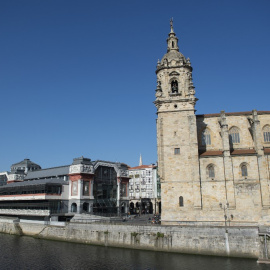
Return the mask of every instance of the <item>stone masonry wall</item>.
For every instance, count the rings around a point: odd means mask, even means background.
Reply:
[[[162,200],[162,225],[188,224],[192,222],[216,222],[213,224],[224,221],[224,215],[227,215],[228,221],[238,224],[270,225],[270,204],[269,200],[270,188],[270,157],[264,154],[262,147],[270,147],[269,143],[263,141],[263,127],[270,124],[270,115],[257,115],[260,122],[256,122],[256,118],[252,115],[224,115],[224,119],[221,119],[222,114],[215,116],[197,117],[197,130],[193,130],[195,125],[189,120],[192,112],[172,112],[162,113],[162,125],[158,123],[158,149],[161,178]],[[232,155],[229,143],[229,130],[233,127],[239,128],[240,143],[234,144],[233,149],[239,151]],[[201,134],[206,127],[210,131],[211,145],[202,146]],[[198,149],[202,152],[209,151],[207,155],[197,156],[192,152]],[[241,168],[244,163],[247,167],[248,175],[243,177]],[[208,166],[214,167],[214,177],[209,177]],[[173,148],[180,148],[180,154],[175,156]],[[180,206],[180,197],[183,197],[184,206]],[[191,134],[196,134],[198,139],[194,138]],[[214,150],[217,154],[210,154]]]
[[[24,235],[28,235],[40,238],[92,244],[96,245],[109,246],[148,250],[195,254],[214,255],[236,257],[261,258],[265,257],[263,237],[258,236],[258,227],[231,227],[227,228],[227,234],[224,227],[219,227],[167,226],[144,226],[100,224],[84,224],[70,223],[65,226],[56,226],[28,223],[19,223],[5,222],[1,219],[0,224],[0,232],[4,233]],[[270,250],[270,242],[268,239],[268,250]]]

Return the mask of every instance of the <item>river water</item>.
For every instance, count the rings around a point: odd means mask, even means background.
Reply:
[[[23,236],[23,237],[4,234],[0,234],[0,270],[10,269],[14,270],[23,269],[54,269],[61,270],[76,269],[80,270],[89,269],[97,269],[101,270],[106,269],[114,270],[115,269],[119,270],[126,269],[139,270],[143,269],[172,270],[176,269],[181,270],[216,270],[237,270],[242,269],[246,270],[263,269],[270,269],[269,265],[261,265],[257,264],[256,260],[247,259],[229,258],[207,256],[189,255],[127,249],[96,246],[82,244],[52,241],[39,239]]]

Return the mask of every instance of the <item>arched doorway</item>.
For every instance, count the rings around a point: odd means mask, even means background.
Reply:
[[[125,212],[126,204],[127,203],[121,203],[121,212],[123,215],[126,211]]]
[[[71,208],[71,212],[72,212],[76,213],[77,211],[77,204],[76,203],[72,203]]]
[[[139,214],[140,212],[140,203],[138,202],[136,202],[136,214]]]
[[[147,203],[143,201],[142,200],[141,213],[141,214],[145,214],[147,210]]]
[[[83,204],[83,212],[89,212],[89,203],[85,202]]]
[[[153,214],[153,203],[151,202],[149,202],[149,214]]]
[[[132,201],[130,204],[130,209],[129,207],[130,211],[130,214],[134,214],[134,204]]]
[[[161,202],[159,202],[158,205],[159,210],[159,214],[161,214]]]

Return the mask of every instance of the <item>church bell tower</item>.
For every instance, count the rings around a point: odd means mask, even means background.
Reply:
[[[173,22],[171,18],[170,25],[170,31],[167,41],[167,52],[157,64],[156,74],[157,78],[156,99],[154,103],[157,109],[157,136],[158,158],[158,168],[161,181],[162,197],[162,222],[164,224],[171,219],[176,220],[181,216],[181,220],[190,218],[190,211],[197,209],[201,209],[201,200],[199,170],[197,132],[197,128],[195,112],[195,106],[197,99],[195,96],[195,88],[192,81],[192,69],[189,57],[185,58],[183,54],[179,51],[178,40],[173,28]]]

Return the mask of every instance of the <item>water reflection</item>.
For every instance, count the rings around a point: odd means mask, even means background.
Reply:
[[[58,269],[101,269],[118,269],[133,269],[131,270],[152,269],[161,270],[168,269],[193,270],[197,269],[204,270],[236,270],[243,269],[247,270],[262,269],[269,269],[268,265],[258,265],[255,260],[216,257],[178,254],[136,250],[85,245],[81,244],[52,241],[30,238],[32,237],[22,237],[0,234],[0,263],[1,269]]]

